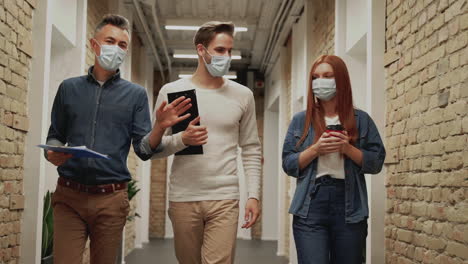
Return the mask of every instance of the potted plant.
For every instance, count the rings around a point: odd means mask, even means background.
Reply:
[[[53,210],[52,206],[51,199],[53,192],[47,192],[44,198],[43,212],[42,239],[41,264],[53,264]]]
[[[128,182],[127,193],[128,191],[128,198],[130,202],[132,199],[140,190],[137,186],[137,181],[133,179],[132,180]],[[122,236],[121,246],[119,252],[116,263],[118,264],[125,263],[124,261],[124,257],[125,237],[125,228],[124,228]],[[134,213],[127,216],[127,221],[132,221],[137,217],[141,217],[138,213]]]
[[[141,190],[136,186],[137,181],[132,179],[132,180],[128,182],[128,189],[127,187],[128,197],[129,201],[133,200],[131,199]],[[140,217],[140,215],[138,213],[134,213],[136,214],[130,215],[127,218],[128,221],[131,221],[135,219],[135,217]]]

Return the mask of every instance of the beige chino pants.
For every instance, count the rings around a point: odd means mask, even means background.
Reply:
[[[235,246],[237,234],[239,211],[239,200],[220,200],[218,201],[176,202],[170,202],[168,213],[173,226],[174,234],[175,251],[179,264],[234,264]]]

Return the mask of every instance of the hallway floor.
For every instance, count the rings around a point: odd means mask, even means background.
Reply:
[[[238,240],[235,261],[236,264],[287,264],[288,262],[285,258],[277,257],[276,254],[277,243],[269,241],[245,240]],[[174,251],[173,243],[173,239],[151,239],[150,243],[146,245],[141,249],[135,249],[130,255],[126,257],[126,264],[149,264],[153,263],[172,264],[177,264]]]

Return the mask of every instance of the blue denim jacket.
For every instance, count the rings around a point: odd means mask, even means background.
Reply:
[[[344,161],[345,177],[345,219],[347,223],[356,223],[368,218],[368,203],[367,192],[364,174],[376,174],[381,171],[385,157],[385,149],[375,124],[367,113],[356,109],[355,116],[359,136],[358,137],[355,146],[361,150],[363,155],[362,167],[353,162],[350,158],[345,157]],[[304,142],[298,148],[296,145],[302,135],[305,117],[305,111],[298,113],[294,116],[287,133],[283,147],[282,158],[282,165],[285,172],[290,176],[297,178],[297,186],[295,192],[289,211],[292,214],[305,218],[307,217],[310,201],[311,199],[309,194],[314,185],[317,172],[317,164],[318,158],[314,159],[308,166],[301,170],[299,168],[298,155],[313,143],[314,135],[314,130],[312,125]]]

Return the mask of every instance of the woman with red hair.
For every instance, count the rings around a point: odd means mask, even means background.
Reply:
[[[306,111],[297,113],[291,122],[285,140],[282,154],[284,171],[290,176],[297,178],[297,186],[289,212],[294,215],[293,229],[299,264],[361,264],[363,251],[367,234],[368,202],[364,174],[376,174],[381,171],[385,157],[385,150],[378,131],[373,121],[367,113],[354,108],[349,74],[345,64],[341,58],[331,55],[322,55],[314,63],[310,72],[308,98]]]

